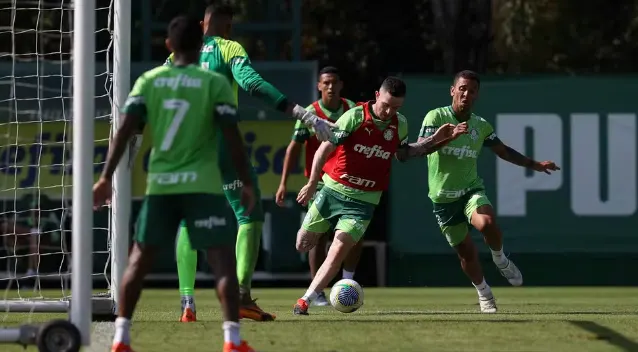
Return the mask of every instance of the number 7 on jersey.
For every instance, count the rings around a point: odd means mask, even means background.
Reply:
[[[188,101],[181,99],[168,99],[163,101],[163,108],[167,110],[177,110],[173,117],[173,119],[162,141],[160,148],[161,151],[169,150],[173,143],[175,137],[179,128],[185,117],[190,107],[190,103]]]

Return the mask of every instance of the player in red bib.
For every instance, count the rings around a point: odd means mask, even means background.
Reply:
[[[389,77],[384,80],[379,91],[375,92],[376,101],[363,104],[347,111],[336,122],[335,140],[323,142],[315,153],[308,183],[301,189],[297,198],[298,202],[305,205],[314,197],[320,178],[325,184],[315,196],[297,236],[296,250],[307,253],[333,225],[335,229],[335,236],[326,258],[318,271],[305,295],[297,301],[293,313],[307,316],[309,306],[327,286],[337,273],[350,250],[363,236],[384,190],[388,187],[393,155],[402,161],[412,157],[424,156],[466,132],[466,125],[444,124],[430,137],[418,143],[408,144],[408,132],[407,119],[396,111],[402,106],[406,92],[405,82],[395,77]]]
[[[334,122],[344,113],[354,107],[363,103],[357,104],[340,96],[343,85],[337,67],[327,66],[320,70],[318,79],[317,88],[321,93],[321,98],[305,108],[310,112],[321,118]],[[291,141],[286,151],[280,184],[276,196],[276,203],[280,206],[284,206],[287,189],[287,180],[291,170],[295,168],[303,145],[305,150],[305,161],[304,176],[310,177],[312,164],[314,156],[321,143],[310,129],[302,123],[296,123]],[[317,271],[326,257],[326,247],[329,236],[321,236],[316,246],[309,251],[308,256],[311,278],[315,277]],[[353,279],[356,267],[360,257],[362,249],[362,245],[356,245],[344,261],[343,274],[343,279]],[[330,305],[323,290],[312,303],[317,306],[325,306]],[[318,181],[317,192],[323,187],[323,182]],[[313,205],[310,199],[309,206]]]

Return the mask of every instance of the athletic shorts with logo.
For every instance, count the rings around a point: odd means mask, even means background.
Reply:
[[[224,193],[235,214],[238,224],[240,225],[264,221],[264,213],[258,179],[258,178],[254,169],[251,173],[251,178],[256,201],[252,211],[248,216],[243,215],[246,208],[241,203],[241,191],[243,185],[241,181],[232,177],[224,177],[224,183],[223,187]]]
[[[469,231],[468,225],[471,221],[471,217],[475,210],[484,205],[491,205],[491,204],[483,189],[477,189],[469,191],[459,199],[449,203],[433,203],[433,212],[441,230],[450,245],[454,247],[460,244],[465,238]]]
[[[315,195],[313,204],[309,206],[308,211],[303,221],[302,228],[309,232],[320,233],[325,233],[329,231],[332,225],[336,229],[347,233],[357,242],[363,237],[368,226],[371,221],[376,205],[351,198],[325,186]]]
[[[234,232],[230,230],[228,222],[218,211],[226,206],[226,199],[221,195],[199,193],[185,194],[147,195],[144,200],[137,219],[135,241],[144,245],[161,246],[174,244],[175,238],[179,225],[183,220],[187,228],[190,242],[193,249],[198,250],[204,250],[212,247],[228,245],[234,245],[236,236]]]

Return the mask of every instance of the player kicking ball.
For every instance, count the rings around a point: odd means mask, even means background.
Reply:
[[[323,142],[315,154],[308,183],[301,189],[297,198],[299,203],[306,205],[315,193],[323,171],[324,187],[317,193],[297,235],[296,247],[299,252],[306,252],[313,248],[333,224],[335,229],[335,235],[325,260],[317,272],[306,293],[295,304],[293,313],[297,315],[308,315],[309,306],[337,274],[348,253],[363,236],[384,190],[388,188],[393,154],[400,160],[405,160],[409,157],[424,156],[432,152],[433,146],[446,144],[465,132],[465,125],[446,124],[442,126],[431,136],[417,143],[408,144],[408,128],[406,118],[397,112],[403,104],[406,91],[406,84],[397,77],[387,77],[376,94],[376,100],[349,110],[336,121],[335,140]]]
[[[291,101],[275,87],[263,79],[253,68],[245,49],[237,42],[229,39],[232,28],[233,14],[232,6],[221,4],[207,6],[201,25],[204,37],[199,59],[199,63],[202,68],[219,73],[225,77],[232,86],[236,105],[239,86],[250,94],[259,97],[273,107],[312,128],[321,141],[332,137],[331,124]],[[240,288],[240,317],[260,321],[272,321],[277,317],[273,314],[263,311],[251,296],[251,284],[261,245],[260,244],[264,215],[257,175],[251,166],[249,170],[253,187],[258,200],[253,211],[246,215],[240,201],[243,183],[232,169],[223,170],[223,189],[237,219],[238,227],[236,245],[237,271]],[[196,309],[194,295],[195,280],[197,265],[197,253],[190,245],[187,227],[182,223],[179,230],[176,253],[182,314],[180,318],[181,322],[196,322]],[[222,156],[227,156],[220,162],[232,164],[228,154],[222,152]],[[165,64],[171,65],[173,58],[171,54]]]
[[[186,224],[191,245],[194,249],[206,250],[209,263],[216,279],[217,294],[222,307],[224,338],[224,352],[250,352],[255,351],[240,338],[238,281],[235,269],[234,234],[226,229],[226,220],[215,215],[220,211],[211,206],[216,196],[222,194],[222,179],[219,164],[222,143],[227,143],[237,174],[243,183],[241,201],[247,215],[252,210],[255,200],[246,152],[237,126],[237,110],[234,97],[228,80],[222,76],[202,69],[197,66],[201,44],[201,31],[198,21],[181,16],[173,19],[169,25],[166,45],[174,54],[173,67],[162,66],[146,72],[137,80],[124,107],[121,126],[113,140],[103,173],[92,191],[96,208],[111,198],[111,178],[131,138],[147,124],[153,141],[148,174],[146,195],[138,217],[133,246],[119,292],[118,316],[115,323],[116,328],[111,352],[131,352],[130,328],[132,315],[141,293],[144,278],[151,268],[160,245],[174,245],[176,230],[183,220]]]
[[[336,67],[328,66],[320,70],[317,84],[317,88],[321,93],[321,98],[305,108],[323,119],[335,122],[343,113],[358,105],[353,102],[340,96],[343,85],[339,71]],[[276,194],[276,202],[279,206],[283,206],[286,193],[287,180],[291,170],[295,168],[302,148],[305,144],[305,159],[304,176],[309,177],[311,173],[313,158],[321,143],[316,137],[312,129],[297,120],[292,138],[285,155],[280,184]],[[321,236],[318,243],[308,253],[311,278],[315,277],[316,273],[326,257],[326,247],[329,236]],[[343,273],[343,279],[353,279],[356,267],[360,258],[363,249],[361,241],[350,252],[344,262]],[[317,306],[330,306],[323,290],[312,303]],[[318,181],[317,192],[323,187],[323,182]],[[307,205],[312,207],[312,198]]]
[[[469,132],[443,147],[438,146],[435,153],[428,155],[428,173],[429,197],[433,203],[433,211],[442,232],[459,257],[462,269],[477,289],[481,313],[495,313],[497,308],[494,296],[484,277],[482,268],[478,258],[477,248],[471,238],[468,228],[468,223],[482,233],[486,244],[490,247],[493,261],[500,272],[513,286],[521,286],[523,282],[522,274],[515,264],[503,254],[503,235],[496,223],[496,216],[493,208],[485,193],[483,182],[477,173],[477,159],[483,146],[488,147],[500,158],[513,164],[549,174],[560,169],[553,161],[537,162],[523,155],[503,143],[496,135],[492,126],[485,120],[471,112],[479,93],[480,83],[479,75],[471,71],[461,71],[455,76],[450,92],[452,99],[452,105],[429,111],[425,117],[421,128],[419,141],[424,141],[431,137],[439,127],[448,124],[466,123]]]

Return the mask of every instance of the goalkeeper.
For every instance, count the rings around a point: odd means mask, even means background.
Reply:
[[[310,128],[313,128],[318,138],[323,141],[332,137],[331,123],[319,118],[302,107],[288,100],[286,96],[261,77],[252,67],[245,49],[237,42],[228,39],[232,28],[233,12],[229,5],[211,5],[206,8],[202,24],[204,36],[203,40],[204,44],[200,52],[200,67],[225,75],[231,83],[237,101],[238,85],[252,95],[258,96],[279,110],[299,120]],[[258,257],[264,215],[260,200],[249,216],[243,216],[244,210],[240,201],[242,184],[235,174],[224,174],[224,192],[236,216],[239,225],[236,244],[237,273],[240,287],[240,317],[260,321],[271,321],[275,319],[275,315],[263,311],[251,297],[251,281]],[[181,322],[191,322],[196,321],[195,301],[193,296],[197,258],[197,252],[192,249],[188,239],[186,226],[180,226],[176,252],[182,309]],[[261,199],[256,176],[251,166],[253,184],[255,189],[256,199]],[[173,54],[167,59],[166,64],[171,65]]]

